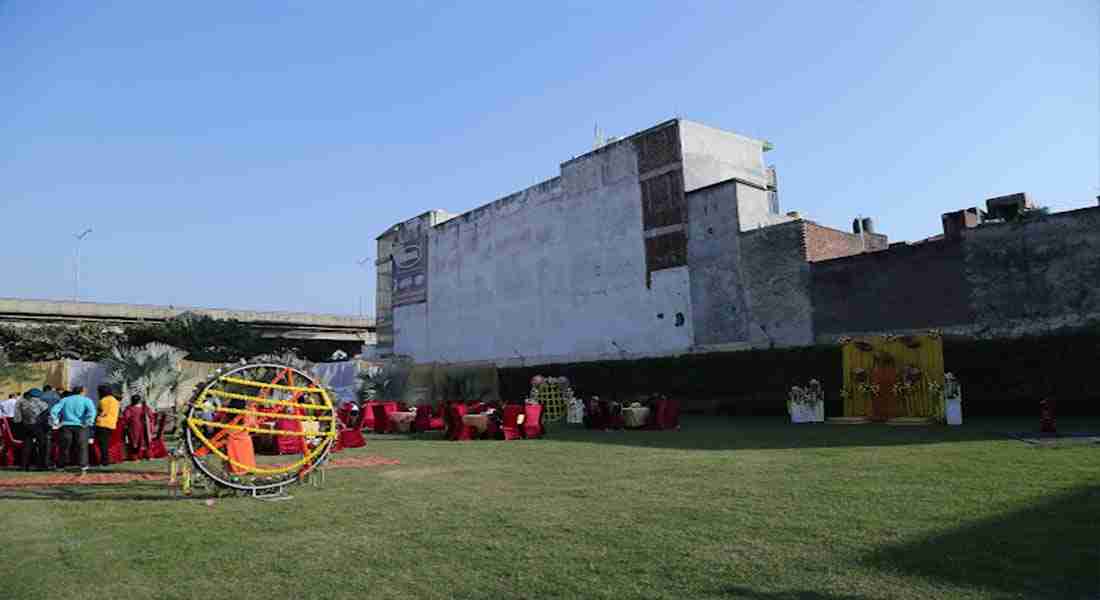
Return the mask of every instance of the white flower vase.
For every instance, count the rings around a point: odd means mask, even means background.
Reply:
[[[962,425],[961,395],[951,398],[945,398],[945,413],[946,423],[949,425]]]
[[[793,403],[791,407],[791,419],[792,423],[800,423],[823,422],[823,405],[821,402],[813,404]]]

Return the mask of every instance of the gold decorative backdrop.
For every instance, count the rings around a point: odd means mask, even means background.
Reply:
[[[871,416],[872,392],[860,389],[858,372],[861,368],[868,380],[873,381],[876,355],[883,353],[893,358],[898,373],[898,381],[902,381],[906,368],[913,367],[920,370],[920,375],[907,398],[898,398],[896,410],[899,416],[922,417],[942,417],[942,398],[940,394],[944,381],[943,339],[936,333],[918,336],[884,336],[842,340],[844,387],[844,416]]]

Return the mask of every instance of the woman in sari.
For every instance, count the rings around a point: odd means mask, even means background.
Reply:
[[[121,418],[123,425],[126,450],[128,460],[135,460],[149,458],[149,448],[155,430],[154,413],[145,404],[141,395],[132,395],[130,404],[123,412]]]
[[[226,436],[226,453],[230,461],[226,467],[229,472],[236,475],[245,474],[256,467],[255,454],[250,431],[230,428]],[[232,422],[240,417],[235,424],[247,428],[256,428],[259,420],[253,415],[241,415],[237,413],[227,413],[227,421]],[[230,408],[241,410],[249,409],[244,400],[234,400],[229,403]]]

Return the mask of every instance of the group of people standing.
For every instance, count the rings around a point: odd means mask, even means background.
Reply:
[[[14,437],[22,441],[21,464],[24,470],[30,470],[33,455],[37,455],[36,466],[44,470],[78,465],[83,472],[89,468],[89,435],[93,436],[98,450],[99,466],[111,465],[110,445],[118,427],[123,426],[128,447],[138,450],[149,447],[155,421],[154,412],[148,408],[140,395],[131,396],[131,405],[120,413],[120,403],[110,386],[97,386],[98,404],[85,395],[81,385],[60,393],[47,384],[43,389],[35,388],[29,390],[19,397],[13,394],[6,400],[0,402],[0,418],[7,418]],[[57,464],[53,464],[51,449],[54,439],[54,431],[58,431],[59,453]],[[77,455],[76,461],[71,461],[74,448]]]

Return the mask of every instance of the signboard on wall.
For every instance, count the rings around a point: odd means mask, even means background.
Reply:
[[[425,302],[427,297],[428,257],[427,231],[428,225],[422,218],[415,218],[399,225],[391,257],[392,267],[393,307]]]

